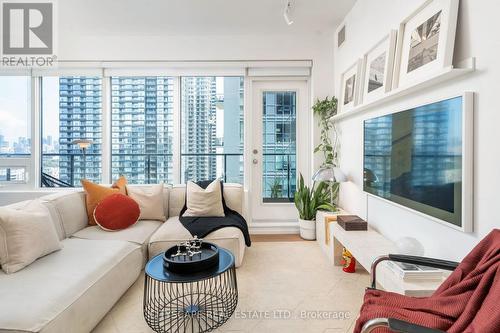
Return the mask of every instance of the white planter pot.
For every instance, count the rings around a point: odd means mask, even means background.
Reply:
[[[309,240],[315,240],[316,238],[316,223],[313,219],[312,221],[299,219],[300,232],[300,236],[304,239]]]

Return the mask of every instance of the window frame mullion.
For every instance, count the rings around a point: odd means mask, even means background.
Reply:
[[[172,166],[173,184],[179,184],[181,180],[181,114],[181,76],[174,76],[173,79],[173,133]]]
[[[31,126],[31,136],[32,140],[31,145],[31,174],[32,174],[30,182],[34,188],[41,188],[43,148],[42,143],[42,113],[41,115],[42,107],[42,86],[41,82],[42,78],[38,76],[31,76],[31,112],[30,116]]]
[[[102,114],[101,123],[101,133],[102,137],[101,154],[101,175],[102,183],[107,183],[111,184],[113,182],[112,175],[112,153],[111,124],[112,126],[111,117],[111,77],[103,75],[101,81],[101,92],[102,96],[101,103]]]

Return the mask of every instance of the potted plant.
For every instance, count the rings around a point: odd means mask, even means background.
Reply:
[[[314,153],[323,153],[323,160],[321,167],[338,167],[338,150],[339,146],[337,130],[335,124],[330,118],[337,114],[337,106],[338,102],[335,96],[331,98],[327,97],[323,100],[318,99],[312,107],[314,115],[319,117],[319,126],[321,130],[320,135],[320,143],[314,148]],[[330,193],[332,202],[336,202],[339,190],[339,183],[328,183],[328,190]],[[332,133],[333,135],[333,141],[332,138]]]
[[[327,96],[323,101],[318,99],[312,107],[314,115],[319,116],[319,125],[321,129],[320,137],[321,141],[314,149],[314,153],[322,153],[324,157],[323,165],[330,165],[337,166],[337,161],[338,137],[335,125],[330,118],[337,114],[337,99],[333,96],[330,100]],[[332,142],[330,135],[332,134],[331,130],[334,134],[334,141]]]
[[[294,202],[299,214],[300,235],[303,239],[310,240],[316,240],[316,230],[315,219],[317,210],[324,209],[333,211],[336,209],[334,205],[330,203],[330,194],[327,183],[321,182],[311,188],[304,185],[304,180],[302,174],[300,174],[298,187],[294,196]]]

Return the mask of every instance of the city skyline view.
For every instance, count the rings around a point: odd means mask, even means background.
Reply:
[[[180,77],[180,127],[178,133],[174,128],[174,90],[172,77],[132,77],[121,76],[110,78],[110,126],[111,178],[115,179],[125,174],[131,184],[170,183],[174,183],[174,167],[173,144],[176,135],[180,140],[180,181],[221,178],[228,182],[243,183],[244,171],[243,165],[244,131],[244,82],[242,77],[226,77],[204,76]],[[42,186],[53,186],[53,181],[64,186],[80,186],[80,179],[86,178],[96,182],[102,182],[102,97],[102,77],[73,76],[61,77],[49,76],[41,78],[41,108]],[[295,92],[263,91],[263,167],[262,174],[263,188],[262,197],[268,202],[290,200],[295,192],[296,180],[296,100]],[[24,77],[17,77],[8,82],[2,81],[3,86],[7,85],[16,96],[16,107],[0,104],[7,126],[2,126],[2,131],[8,128],[10,132],[0,135],[0,146],[3,154],[29,154],[31,142],[29,129],[30,109],[30,80]],[[79,147],[72,142],[78,139],[93,140],[84,157]],[[25,136],[14,137],[15,133],[20,133]]]

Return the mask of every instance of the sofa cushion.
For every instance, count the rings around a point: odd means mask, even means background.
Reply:
[[[62,250],[44,257],[17,273],[8,275],[0,271],[0,314],[9,314],[0,316],[0,330],[12,330],[34,332],[88,332],[94,327],[138,277],[141,271],[141,254],[140,247],[129,242],[117,241],[100,241],[76,239],[64,239]]]
[[[243,186],[240,184],[228,183],[224,183],[223,188],[224,199],[228,207],[233,210],[243,215]],[[170,188],[168,211],[168,217],[178,216],[184,206],[186,194],[186,185],[175,185]]]
[[[135,187],[127,187],[127,192],[130,198],[137,202],[140,208],[140,220],[154,220],[165,221],[164,194],[164,187],[163,183],[159,183],[161,184],[152,185],[147,190]]]
[[[85,203],[85,193],[82,191],[74,191],[72,192],[61,192],[40,198],[49,208],[57,218],[64,232],[64,238],[69,237],[76,232],[84,228],[88,225],[88,220]]]
[[[103,230],[110,231],[116,231],[125,229],[133,225],[138,221],[140,214],[140,209],[138,203],[126,195],[120,193],[116,193],[102,200],[96,207],[93,213],[96,222]]]
[[[183,216],[198,217],[225,217],[222,197],[221,182],[219,179],[214,179],[205,189],[196,183],[189,181],[186,186],[186,210],[183,214]]]
[[[170,191],[171,185],[164,184],[163,195],[163,202],[165,219],[168,218],[169,210],[169,205]],[[128,189],[140,189],[147,192],[152,190],[151,189],[151,185],[147,184],[133,184],[125,186]]]
[[[85,200],[88,219],[88,225],[96,225],[96,223],[93,214],[94,211],[99,202],[105,198],[113,194],[118,193],[126,194],[125,182],[126,182],[125,178],[121,177],[117,183],[116,187],[112,188],[100,185],[84,179],[81,182],[86,194]]]
[[[54,208],[45,201],[43,197],[37,199],[18,202],[4,207],[9,208],[31,212],[39,211],[44,209],[48,211],[55,228],[58,235],[59,240],[66,238],[65,233],[57,212]]]
[[[120,230],[113,232],[108,232],[103,230],[98,226],[89,226],[79,231],[71,236],[75,238],[97,240],[117,240],[126,241],[140,245],[147,243],[152,234],[162,225],[162,222],[150,220],[140,220],[135,224],[126,229]]]
[[[186,193],[186,186],[184,185],[175,185],[170,189],[169,202],[169,217],[178,216],[183,208],[185,203]]]
[[[8,274],[16,272],[33,263],[36,259],[58,250],[61,248],[57,233],[47,208],[40,206],[40,210],[36,211],[20,210],[3,207],[0,208],[0,263],[2,270]]]
[[[158,228],[158,229],[151,237],[149,241],[149,259],[173,246],[175,246],[179,243],[193,238],[193,237],[180,221],[178,215],[170,218]],[[234,254],[236,267],[240,266],[242,262],[246,246],[243,234],[240,229],[233,227],[226,227],[217,230],[204,237],[204,240],[210,242],[214,243],[219,246],[229,250]]]
[[[151,236],[163,223],[159,221],[147,220],[140,220],[135,224],[126,229],[113,232],[108,232],[103,230],[98,226],[89,226],[79,231],[71,236],[75,238],[95,240],[114,240],[127,241],[141,246],[143,254],[143,265],[147,262],[148,254],[147,255],[148,246],[148,242]]]

